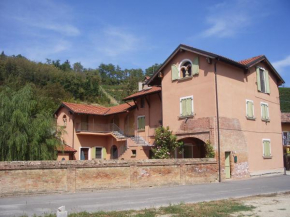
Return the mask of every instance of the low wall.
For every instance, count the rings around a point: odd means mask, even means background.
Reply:
[[[168,160],[157,160],[121,161],[110,160],[106,161],[95,160],[85,161],[39,161],[17,162],[0,162],[0,196],[31,194],[61,192],[73,192],[86,190],[99,189],[128,188],[159,186],[181,185],[203,183],[216,182],[218,178],[218,166],[215,159],[172,159]]]

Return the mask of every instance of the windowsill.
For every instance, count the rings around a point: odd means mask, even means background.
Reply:
[[[250,120],[255,121],[256,119],[256,117],[250,117],[246,116],[247,119]]]
[[[260,119],[264,122],[270,122],[270,119]]]
[[[263,156],[264,159],[272,159],[272,156]]]
[[[189,115],[187,116],[178,116],[178,119],[181,119],[192,118],[195,116],[193,115]]]
[[[177,79],[178,82],[187,81],[185,80],[190,80],[194,77],[192,76],[187,76],[189,77],[185,77]]]
[[[139,129],[136,131],[141,132],[145,132],[145,129]]]

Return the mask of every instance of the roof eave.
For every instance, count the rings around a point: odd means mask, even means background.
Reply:
[[[156,91],[145,94],[140,95],[133,97],[121,99],[124,101],[126,101],[136,99],[146,95],[151,95],[162,91],[160,90],[156,90]]]

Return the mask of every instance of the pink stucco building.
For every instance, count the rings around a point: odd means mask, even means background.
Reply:
[[[283,149],[281,139],[281,117],[278,88],[284,81],[264,55],[237,62],[225,57],[184,45],[179,45],[158,70],[143,83],[143,89],[136,93],[124,99],[124,104],[108,108],[98,106],[68,103],[64,102],[56,112],[58,126],[63,126],[65,130],[63,137],[65,144],[75,150],[75,154],[69,154],[71,159],[146,159],[151,157],[151,148],[154,144],[154,131],[159,126],[169,126],[178,139],[184,142],[184,149],[182,153],[177,150],[173,155],[177,158],[205,158],[205,143],[209,141],[214,148],[219,166],[221,178],[242,178],[254,175],[283,172]],[[69,159],[69,156],[63,156],[64,152],[60,152],[59,159]]]

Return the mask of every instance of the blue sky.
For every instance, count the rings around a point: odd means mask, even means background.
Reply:
[[[247,0],[209,1],[181,0],[177,1],[153,0],[128,0],[86,1],[72,0],[68,1],[26,0],[0,0],[0,50],[9,55],[16,54],[21,54],[32,60],[45,62],[46,58],[54,60],[59,59],[64,62],[68,58],[71,63],[80,62],[86,67],[97,68],[100,63],[112,63],[123,68],[140,68],[144,69],[155,63],[162,63],[180,43],[184,44],[225,56],[235,60],[240,60],[261,54],[265,54],[287,83],[284,85],[290,87],[290,0]]]

